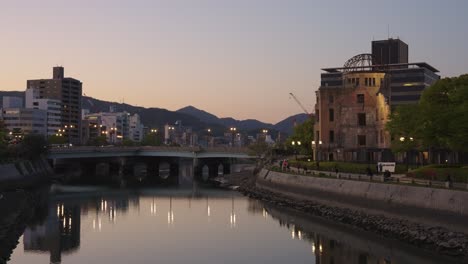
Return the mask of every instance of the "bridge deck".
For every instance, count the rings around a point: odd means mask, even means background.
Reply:
[[[85,146],[87,147],[76,147],[52,148],[49,153],[48,158],[51,159],[85,158],[112,157],[170,157],[193,158],[255,158],[252,156],[248,155],[248,150],[245,148],[231,148],[225,147],[211,148],[189,147],[169,147],[165,146],[159,147],[94,147]]]

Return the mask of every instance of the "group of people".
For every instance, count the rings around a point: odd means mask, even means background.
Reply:
[[[290,166],[288,160],[284,159],[286,160],[281,160],[279,161],[279,165],[282,171],[288,171],[290,170]]]

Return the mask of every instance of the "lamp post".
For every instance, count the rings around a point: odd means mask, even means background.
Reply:
[[[301,145],[301,141],[294,141],[294,139],[291,143],[294,149],[295,157],[296,161],[297,159],[297,147],[298,149]]]
[[[267,134],[268,134],[268,130],[267,129],[263,129],[262,131],[263,135],[263,139],[265,143],[266,142]]]
[[[231,136],[231,147],[234,147],[234,134],[235,134],[237,129],[235,128],[237,127],[232,127],[230,128]]]
[[[312,147],[314,151],[315,149],[314,154],[314,161],[319,161],[318,156],[318,148],[322,145],[322,141],[321,140],[317,141],[313,140],[312,143]]]
[[[406,165],[406,169],[408,172],[409,168],[409,152],[408,148],[405,148],[405,153]],[[404,144],[405,140],[406,142],[410,141],[408,142],[413,142],[413,137],[406,137],[402,136],[401,138],[400,136],[400,141]]]
[[[209,128],[205,131],[207,131],[206,140],[206,146],[209,147],[210,147],[211,133],[211,129]]]

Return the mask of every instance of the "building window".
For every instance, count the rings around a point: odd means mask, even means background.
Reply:
[[[357,78],[356,79],[356,86],[360,85],[359,84],[359,80],[361,79]]]
[[[332,122],[334,121],[334,109],[329,109],[329,121]]]
[[[376,86],[376,82],[375,78],[372,78],[372,86]]]
[[[334,103],[334,98],[331,94],[329,97],[329,103]]]
[[[366,144],[366,136],[364,135],[360,135],[356,136],[358,137],[358,145],[361,146],[365,146]]]
[[[357,103],[364,103],[364,94],[357,94]]]
[[[368,86],[369,82],[368,84],[368,79],[370,78],[365,78],[365,86]]]
[[[361,126],[366,126],[366,114],[364,113],[358,113],[358,125]]]
[[[330,143],[334,143],[334,132],[335,131],[331,130],[329,132],[329,141]]]
[[[320,118],[320,113],[318,109],[316,109],[316,114],[315,118],[318,123],[320,119],[319,116]]]

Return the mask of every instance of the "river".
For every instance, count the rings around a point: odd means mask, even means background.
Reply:
[[[398,241],[390,241],[333,223],[329,223],[282,208],[278,208],[245,197],[234,191],[195,187],[191,188],[160,188],[129,190],[105,190],[82,193],[52,194],[45,190],[38,194],[26,195],[30,198],[20,202],[25,193],[5,194],[0,202],[10,205],[10,212],[1,212],[5,217],[0,224],[0,235],[10,231],[9,241],[0,241],[1,245],[13,244],[12,248],[1,252],[10,264],[37,263],[65,263],[69,264],[88,263],[250,263],[318,263],[336,264],[343,263],[452,263],[449,259],[412,247],[400,245]]]

